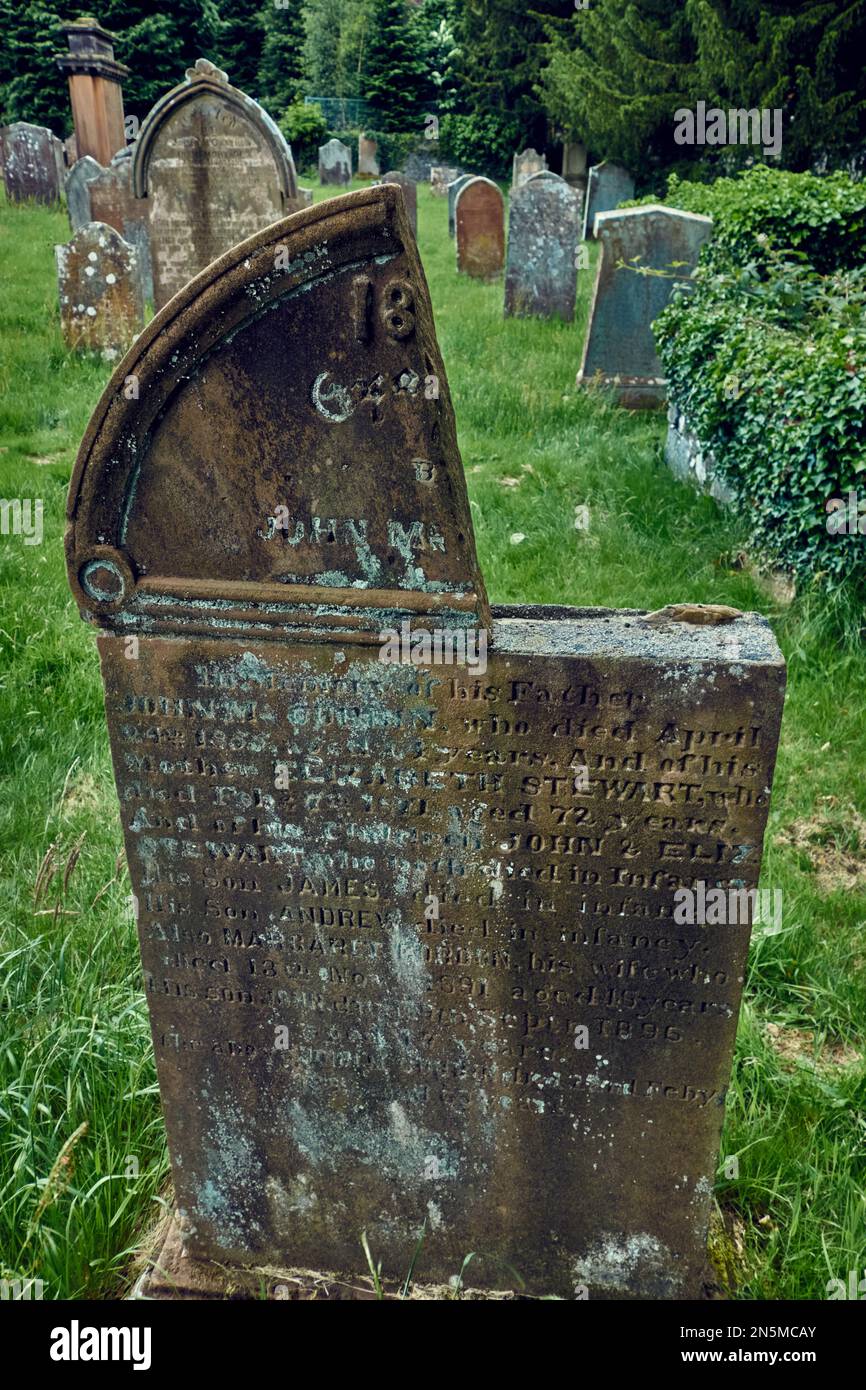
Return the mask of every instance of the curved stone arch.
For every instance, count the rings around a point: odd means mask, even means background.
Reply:
[[[188,70],[187,78],[159,99],[147,115],[135,143],[133,154],[132,178],[134,197],[147,198],[149,165],[155,141],[162,127],[182,106],[202,95],[210,94],[218,97],[253,125],[263,137],[273,155],[281,193],[285,201],[298,197],[297,177],[291,149],[275,122],[259,104],[239,89],[229,83],[226,74],[204,60],[198,60],[196,66]]]
[[[65,543],[70,584],[81,608],[103,625],[124,631],[123,622],[137,623],[145,590],[151,607],[162,602],[194,608],[215,599],[247,608],[254,592],[275,602],[311,592],[315,583],[279,584],[251,562],[238,574],[217,555],[195,553],[195,531],[169,475],[182,474],[197,442],[187,432],[193,400],[203,412],[201,452],[208,466],[191,479],[200,495],[229,496],[236,459],[220,454],[221,441],[245,402],[230,400],[219,418],[211,414],[215,388],[206,376],[240,376],[253,359],[243,342],[231,345],[247,329],[265,332],[267,315],[282,314],[282,341],[290,342],[296,316],[315,311],[318,292],[339,281],[337,312],[330,310],[340,349],[359,335],[338,306],[353,299],[353,276],[364,269],[410,286],[415,299],[411,351],[416,383],[429,373],[437,382],[437,394],[428,401],[416,390],[411,412],[404,411],[409,438],[422,412],[441,446],[436,507],[441,508],[450,557],[444,580],[408,597],[408,606],[475,608],[483,593],[447,381],[437,345],[428,291],[400,194],[394,185],[376,185],[291,215],[236,246],[190,281],[152,320],[115,371],[97,405],[81,445],[69,489]],[[299,339],[295,360],[304,363],[304,380],[289,376],[274,397],[285,406],[285,418],[275,422],[275,435],[303,416],[309,446],[294,451],[310,464],[328,450],[351,449],[352,440],[340,446],[339,415],[316,404],[316,348]],[[255,559],[249,511],[239,519],[227,504],[217,527],[230,555],[245,547]],[[406,490],[404,455],[375,461],[381,492]],[[369,599],[384,589],[405,595],[401,577],[378,571],[369,582]],[[360,600],[358,591],[328,580],[335,603]],[[393,369],[404,334],[392,331],[384,352]],[[143,522],[139,493],[144,490],[150,509]],[[323,348],[319,367],[334,368]],[[188,503],[194,517],[196,497]]]

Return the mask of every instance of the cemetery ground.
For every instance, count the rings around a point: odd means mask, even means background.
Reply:
[[[502,287],[457,278],[445,200],[419,189],[419,239],[455,407],[480,557],[492,601],[654,608],[686,599],[758,610],[770,617],[788,662],[789,682],[761,885],[782,892],[782,921],[755,926],[716,1190],[717,1212],[711,1243],[720,1287],[738,1298],[826,1298],[827,1281],[863,1271],[866,1237],[866,662],[857,615],[805,593],[793,598],[745,559],[742,529],[730,515],[674,479],[663,462],[664,414],[630,414],[575,386],[592,275],[582,272],[576,325],[502,318]],[[64,212],[0,204],[0,246],[7,286],[0,309],[0,497],[44,500],[42,543],[7,533],[1,537],[0,823],[2,970],[0,1015],[0,1276],[43,1280],[45,1298],[117,1296],[128,1288],[133,1255],[168,1197],[168,1168],[103,709],[95,646],[67,591],[62,544],[66,489],[78,444],[110,368],[64,351],[57,314],[53,244],[69,239]]]

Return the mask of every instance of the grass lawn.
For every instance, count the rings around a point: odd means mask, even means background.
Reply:
[[[738,525],[712,502],[674,480],[662,462],[664,415],[634,416],[574,387],[588,304],[589,273],[583,273],[577,325],[502,319],[502,287],[457,278],[446,203],[420,187],[419,236],[454,401],[480,556],[492,600],[655,608],[684,598],[760,610],[771,618],[789,664],[789,684],[762,886],[783,891],[783,926],[755,928],[717,1187],[719,1214],[712,1245],[723,1276],[739,1298],[823,1298],[827,1281],[866,1263],[866,651],[842,635],[837,613],[806,595],[786,606],[735,559],[743,546]],[[157,1212],[166,1185],[167,1161],[109,756],[95,646],[67,591],[62,544],[65,492],[77,446],[109,368],[65,353],[59,331],[53,245],[69,238],[65,213],[0,204],[0,248],[6,285],[0,308],[0,497],[44,499],[44,542],[0,535],[0,943],[0,1277],[41,1278],[46,1298],[101,1297],[124,1292],[129,1251]],[[574,528],[576,507],[589,507],[589,529]]]

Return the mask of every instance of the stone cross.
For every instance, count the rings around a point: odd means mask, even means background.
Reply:
[[[665,403],[666,385],[651,326],[665,307],[676,285],[687,282],[697,264],[701,248],[712,232],[712,219],[661,205],[648,205],[595,216],[595,235],[601,244],[578,385],[596,384],[614,390],[621,405],[631,408],[647,408]]]
[[[458,191],[455,202],[455,216],[458,271],[480,279],[490,280],[499,277],[503,268],[505,245],[503,197],[497,185],[487,178],[473,177]]]
[[[292,154],[281,132],[261,106],[229,83],[226,74],[202,58],[186,73],[186,80],[163,96],[150,111],[134,145],[131,175],[133,197],[147,200],[155,305],[158,309],[204,267],[240,241],[300,206]]]
[[[106,388],[83,441],[70,489],[66,546],[71,587],[98,635],[109,727],[178,1207],[177,1226],[156,1258],[147,1296],[286,1288],[279,1271],[323,1270],[358,1284],[361,1231],[386,1278],[404,1277],[422,1234],[414,1278],[444,1284],[475,1251],[469,1283],[489,1291],[520,1279],[530,1295],[661,1298],[696,1296],[704,1273],[706,1230],[749,935],[748,918],[726,927],[679,924],[675,894],[703,881],[748,892],[757,882],[782,701],[784,666],[766,621],[753,614],[488,605],[476,554],[451,400],[416,244],[397,190],[385,183],[324,202],[260,233],[213,265],[147,327]]]
[[[91,222],[80,228],[68,244],[55,246],[62,331],[67,346],[71,349],[97,351],[106,359],[115,360],[124,354],[144,325],[144,303],[141,275],[136,248],[126,243],[114,228],[102,223]]]
[[[535,175],[524,183],[510,198],[504,308],[506,316],[558,317],[569,323],[574,317],[577,277],[577,254],[580,241],[581,215],[581,196],[557,175],[547,172]]]
[[[319,180],[321,185],[333,185],[344,186],[350,183],[352,175],[352,160],[351,149],[336,138],[333,138],[319,148]]]

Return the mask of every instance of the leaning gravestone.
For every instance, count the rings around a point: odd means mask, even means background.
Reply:
[[[236,248],[148,326],[107,387],[83,441],[69,493],[67,547],[70,581],[83,613],[97,625],[107,714],[181,1225],[158,1254],[146,1293],[286,1290],[278,1271],[321,1270],[358,1282],[361,1231],[386,1277],[404,1276],[424,1228],[414,1278],[444,1283],[473,1251],[472,1284],[573,1297],[692,1297],[700,1290],[712,1186],[750,927],[681,927],[673,920],[675,889],[701,879],[750,888],[757,882],[781,708],[785,669],[767,622],[752,614],[705,626],[694,615],[547,607],[487,608],[450,399],[418,252],[397,191],[383,184],[299,213]],[[130,373],[140,382],[136,400],[123,391]]]
[[[48,205],[59,201],[61,184],[55,143],[56,138],[50,129],[25,122],[16,122],[3,128],[3,175],[7,199],[11,202],[32,201]]]
[[[635,191],[634,180],[625,169],[606,161],[589,169],[584,216],[583,238],[588,240],[594,236],[595,218],[597,214],[617,208],[620,203],[633,199]]]
[[[486,178],[473,177],[458,192],[455,204],[455,215],[458,271],[480,279],[494,279],[502,272],[504,258],[504,209],[502,195],[496,184]]]
[[[474,176],[465,174],[459,176],[447,185],[448,205],[448,224],[449,236],[453,238],[456,233],[456,202],[457,196],[462,187]]]
[[[402,189],[406,208],[408,213],[413,232],[417,240],[417,186],[415,182],[398,171],[390,171],[382,176],[380,182],[396,185]]]
[[[547,170],[547,161],[545,155],[537,153],[533,147],[513,156],[511,194],[518,190],[532,175]]]
[[[577,253],[580,242],[581,200],[579,194],[558,176],[542,173],[527,180],[510,199],[504,306],[506,316],[558,317],[570,323],[574,317],[577,277]]]
[[[336,138],[333,138],[319,148],[319,180],[321,185],[330,185],[347,186],[352,179],[352,162],[351,149]]]
[[[711,219],[657,204],[597,215],[594,232],[601,245],[582,361],[577,384],[596,384],[613,389],[624,407],[643,408],[664,403],[667,388],[651,327],[668,302],[675,286],[689,279],[697,264],[701,247],[713,232]]]
[[[109,360],[121,357],[144,326],[144,305],[141,276],[136,249],[107,224],[92,222],[79,229],[68,244],[55,246],[62,331],[67,346],[72,349],[96,351]]]
[[[147,199],[155,304],[158,309],[204,267],[235,244],[298,207],[296,175],[290,150],[277,126],[256,102],[229,84],[226,74],[201,58],[186,73],[186,81],[159,99],[146,118],[134,147],[132,163],[132,193],[136,199]]]
[[[77,161],[68,174],[65,181],[65,191],[68,215],[73,233],[79,230],[92,220],[106,220],[92,218],[89,184],[98,179],[104,172],[103,168],[92,156],[88,155]]]

